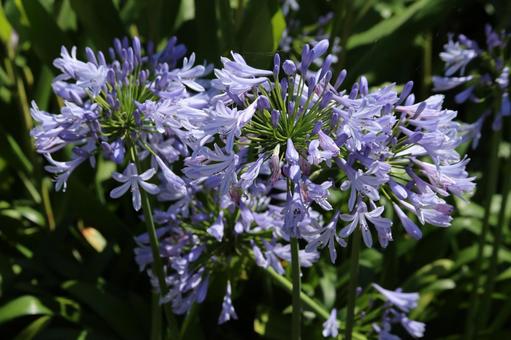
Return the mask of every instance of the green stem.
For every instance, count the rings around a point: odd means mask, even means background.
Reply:
[[[495,131],[491,136],[488,168],[487,172],[488,176],[487,190],[484,203],[484,214],[481,232],[478,239],[477,256],[474,271],[474,278],[471,297],[471,304],[468,312],[466,326],[465,339],[469,340],[474,339],[476,322],[479,314],[479,284],[482,272],[482,264],[484,260],[484,248],[489,228],[489,223],[491,212],[491,202],[496,190],[499,165],[498,152],[501,139],[501,131]]]
[[[197,316],[198,310],[197,304],[195,302],[191,307],[189,311],[188,311],[180,330],[180,337],[181,339],[185,338],[185,337],[189,331],[191,325],[194,321]]]
[[[421,94],[421,98],[426,98],[431,80],[432,70],[432,32],[427,32],[423,38],[423,56],[422,85],[420,90]]]
[[[511,157],[508,157],[506,161],[504,172],[505,175],[502,190],[502,197],[497,225],[493,241],[494,242],[490,261],[490,265],[486,285],[482,299],[480,316],[479,318],[481,327],[483,330],[486,326],[491,309],[491,297],[494,289],[498,263],[498,255],[502,241],[502,235],[504,227],[506,224],[506,209],[508,201],[509,192],[511,188],[511,176],[507,175],[511,173]]]
[[[291,338],[294,340],[299,340],[301,337],[301,301],[300,297],[301,293],[301,284],[300,269],[299,256],[298,239],[295,237],[291,237],[291,255],[292,277],[292,334]]]
[[[150,203],[147,193],[142,188],[140,191],[141,196],[144,219],[147,231],[149,237],[153,260],[152,268],[155,275],[157,276],[160,289],[160,296],[166,296],[169,291],[165,279],[163,265],[160,255],[160,249]],[[177,324],[172,311],[168,303],[164,303],[163,307],[172,339],[178,339]],[[137,172],[141,173],[141,166],[134,148],[131,148],[131,153],[132,159],[135,163],[137,168]],[[158,308],[153,305],[153,309]],[[155,302],[159,305],[158,301]]]
[[[359,230],[355,230],[352,236],[351,256],[350,261],[350,279],[348,287],[348,293],[347,314],[345,334],[345,340],[352,340],[352,334],[354,322],[355,310],[356,290],[358,281],[359,265],[359,258],[361,239]]]
[[[322,317],[325,321],[329,316],[329,312],[325,309],[318,303],[304,293],[300,291],[300,298],[303,303],[318,315]],[[288,279],[283,276],[279,274],[271,267],[266,267],[268,268],[263,268],[276,282],[290,293],[293,293],[293,285]]]
[[[161,340],[162,338],[162,333],[161,335],[162,329],[161,310],[159,307],[159,294],[156,292],[152,292],[151,303],[151,340]]]
[[[41,184],[42,201],[45,214],[47,218],[48,226],[50,231],[54,231],[56,228],[56,223],[54,214],[49,193],[51,186],[52,185],[50,180],[47,177],[42,179]]]

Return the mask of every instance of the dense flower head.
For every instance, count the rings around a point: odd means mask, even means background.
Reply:
[[[113,199],[130,192],[134,209],[141,210],[143,191],[153,195],[159,202],[154,214],[168,293],[161,296],[162,303],[170,303],[174,313],[186,313],[193,304],[204,301],[211,280],[224,280],[225,292],[218,323],[237,318],[232,292],[237,282],[233,268],[243,268],[247,258],[259,266],[284,274],[286,263],[291,261],[290,239],[300,238],[299,264],[307,268],[319,259],[318,249],[327,248],[331,262],[337,261],[337,247],[345,247],[351,234],[361,232],[365,245],[371,248],[376,241],[384,248],[394,237],[392,221],[385,216],[385,207],[392,207],[404,229],[414,239],[423,237],[418,224],[430,224],[441,227],[450,226],[453,207],[447,202],[452,195],[461,196],[474,189],[473,180],[465,169],[468,160],[455,150],[463,141],[462,128],[455,120],[456,112],[442,108],[444,96],[436,95],[416,103],[411,82],[406,83],[400,93],[393,84],[371,89],[363,76],[349,89],[341,89],[348,72],[333,73],[334,56],[327,54],[329,43],[325,39],[304,45],[299,60],[285,59],[276,54],[271,70],[249,66],[241,54],[232,52],[230,57],[223,57],[211,80],[204,78],[210,71],[209,66],[195,66],[195,55],[185,57],[186,49],[172,38],[162,52],[153,53],[151,45],[144,49],[136,37],[133,41],[117,40],[108,52],[109,63],[103,53],[86,49],[87,61],[78,61],[74,47],[70,53],[65,47],[54,65],[62,72],[54,81],[54,91],[65,102],[60,114],[43,113],[33,104],[32,115],[39,124],[32,131],[37,149],[51,163],[45,168],[56,175],[56,189],[65,189],[69,175],[86,160],[94,167],[98,154],[116,163],[125,170],[113,172],[112,178],[120,184],[109,193]],[[160,282],[152,272],[153,256],[149,234],[137,236],[136,260],[141,270],[147,271],[153,286],[158,290]],[[73,153],[70,161],[57,161],[54,154],[68,145]],[[325,326],[325,334],[335,334],[337,329],[335,310]],[[330,195],[333,190],[344,193],[346,205],[333,202]],[[158,178],[158,185],[149,182]]]
[[[496,32],[489,24],[485,26],[486,41],[486,49],[480,48],[478,43],[461,34],[456,37],[450,34],[448,43],[444,45],[444,51],[440,53],[440,57],[445,63],[445,76],[433,76],[434,91],[445,91],[462,88],[456,95],[454,99],[459,104],[469,101],[476,103],[485,102],[491,109],[485,110],[477,121],[464,127],[465,140],[473,140],[473,146],[477,147],[481,129],[486,118],[493,113],[492,130],[500,130],[502,125],[502,118],[511,115],[511,106],[509,98],[509,73],[510,61],[509,40],[510,34],[504,31]]]
[[[185,183],[175,176],[167,165],[188,154],[187,144],[190,140],[183,140],[181,131],[184,126],[189,130],[203,118],[201,109],[208,105],[208,98],[204,91],[208,81],[201,79],[211,70],[206,66],[194,66],[196,56],[184,57],[187,49],[172,38],[161,52],[154,53],[150,43],[145,50],[137,38],[116,40],[106,55],[101,51],[96,53],[90,48],[85,49],[86,60],[78,59],[76,46],[69,50],[62,46],[61,56],[54,61],[54,66],[62,72],[53,80],[54,93],[64,102],[59,115],[41,111],[33,102],[31,113],[38,124],[32,131],[37,151],[45,156],[51,164],[45,168],[56,176],[56,190],[65,190],[68,177],[80,164],[87,160],[94,166],[98,154],[120,165],[127,165],[124,175],[118,174],[113,178],[123,183],[122,190],[112,190],[111,197],[118,197],[127,190],[130,185],[135,209],[140,209],[139,186],[153,195],[160,191],[151,184],[143,181],[155,174],[146,172],[138,177],[135,163],[150,155],[153,159],[154,169],[160,169],[162,180],[182,192]],[[56,161],[52,155],[67,146],[72,147],[72,159],[68,161]]]
[[[463,140],[458,123],[454,121],[456,112],[442,108],[443,97],[438,94],[416,104],[410,81],[399,94],[393,84],[371,91],[364,76],[348,91],[340,88],[347,74],[344,70],[334,77],[328,55],[319,70],[313,62],[326,54],[329,44],[325,39],[312,46],[304,45],[300,61],[282,60],[276,53],[272,70],[257,69],[247,64],[241,55],[232,52],[232,59],[222,58],[223,67],[215,70],[216,77],[212,81],[213,92],[212,105],[198,130],[210,139],[204,139],[185,160],[184,175],[192,181],[209,179],[218,189],[217,199],[222,205],[236,204],[246,191],[261,184],[283,199],[282,224],[279,233],[283,238],[300,237],[307,241],[309,252],[328,245],[332,262],[336,257],[335,244],[346,245],[345,239],[356,229],[360,229],[366,246],[372,246],[375,231],[381,246],[385,247],[392,238],[392,222],[383,216],[385,200],[392,203],[406,231],[417,240],[422,234],[416,223],[427,223],[442,227],[449,226],[453,208],[446,200],[450,195],[460,196],[473,190],[474,184],[465,169],[468,160],[460,156],[455,149]],[[330,189],[345,191],[348,195],[347,210],[338,215],[342,207],[333,207],[329,200]],[[328,225],[302,223],[310,218],[314,208],[335,213]],[[414,214],[419,222],[414,222],[406,213]]]

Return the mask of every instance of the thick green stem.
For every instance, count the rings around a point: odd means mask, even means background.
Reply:
[[[313,311],[320,316],[326,320],[329,316],[329,312],[325,309],[318,303],[310,297],[304,293],[300,291],[300,298],[303,303]],[[272,267],[266,267],[268,268],[263,268],[275,281],[290,293],[293,293],[293,284],[287,279],[283,276],[277,273]]]
[[[361,241],[360,231],[356,229],[352,236],[351,256],[350,261],[350,278],[348,288],[347,316],[346,322],[345,337],[346,340],[351,340],[354,323],[355,310],[356,290],[358,281],[359,265],[359,257]]]
[[[159,307],[159,295],[156,291],[152,293],[151,308],[151,340],[162,340],[162,329],[161,310]]]
[[[157,276],[160,290],[160,296],[165,296],[169,291],[165,280],[163,264],[160,255],[159,243],[154,222],[151,205],[147,194],[143,189],[140,190],[144,219],[147,231],[149,237],[153,260],[152,271]],[[168,303],[164,303],[163,307],[172,339],[178,339],[177,324],[170,306]],[[138,174],[141,172],[141,166],[135,151],[132,147],[132,158],[136,165]],[[159,300],[153,302],[152,309],[159,308]],[[156,302],[157,306],[153,306]]]
[[[301,284],[299,254],[298,239],[295,237],[291,237],[291,255],[292,277],[292,337],[290,337],[294,340],[299,340],[301,337],[301,301],[300,297],[301,293]]]
[[[474,339],[479,311],[479,285],[482,272],[484,257],[484,249],[489,229],[489,223],[491,212],[491,205],[492,199],[496,191],[499,165],[498,151],[501,139],[501,131],[495,131],[492,135],[490,144],[488,170],[487,171],[488,177],[487,190],[484,203],[484,214],[481,232],[478,239],[477,257],[476,259],[474,271],[474,276],[471,301],[467,317],[465,339],[469,340]]]
[[[198,311],[198,307],[196,303],[193,303],[191,307],[186,316],[182,324],[180,331],[180,339],[184,339],[187,334],[188,333],[190,328],[194,322],[197,316]]]
[[[482,300],[479,316],[479,325],[483,330],[486,326],[491,309],[491,297],[494,289],[498,263],[498,255],[502,241],[503,230],[506,224],[506,209],[508,201],[509,192],[511,188],[511,169],[511,157],[508,157],[506,161],[504,172],[504,183],[502,189],[502,197],[498,220],[493,241],[493,247],[490,262],[490,266],[487,278],[486,286]]]
[[[423,38],[423,57],[422,78],[422,82],[420,90],[421,98],[426,98],[429,88],[431,80],[432,68],[432,32],[427,32]]]
[[[300,298],[302,303],[306,306],[312,311],[325,320],[329,318],[330,314],[322,305],[312,298],[303,292],[300,292]],[[293,286],[292,282],[285,277],[279,274],[271,267],[266,267],[268,268],[263,268],[270,276],[278,284],[285,289],[288,293],[293,294]],[[355,332],[352,337],[357,340],[367,340],[367,337],[361,334]],[[339,325],[341,330],[345,328],[345,323],[339,320]]]

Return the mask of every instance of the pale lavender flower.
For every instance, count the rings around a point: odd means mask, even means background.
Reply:
[[[292,195],[288,194],[287,200],[283,210],[284,218],[283,232],[292,237],[300,237],[300,231],[297,225],[302,221],[303,221],[307,214],[307,209],[303,203],[299,195]]]
[[[339,213],[336,213],[330,222],[326,226],[321,228],[318,230],[314,230],[307,233],[308,243],[304,251],[310,252],[315,251],[319,248],[324,248],[322,247],[328,246],[329,253],[331,262],[335,263],[337,257],[337,253],[335,243],[337,243],[342,247],[346,247],[346,242],[342,238],[337,235],[337,231],[336,227],[339,216]]]
[[[402,225],[408,234],[413,238],[417,240],[422,238],[422,232],[419,228],[402,210],[397,204],[393,203],[394,210],[396,213]]]
[[[217,219],[207,230],[207,232],[211,235],[219,242],[221,242],[224,234],[224,229],[223,212],[220,212],[220,213]]]
[[[444,45],[444,52],[440,52],[440,58],[445,62],[445,66],[446,70],[445,72],[446,76],[451,76],[459,70],[462,75],[465,69],[466,65],[476,57],[477,57],[477,51],[468,47],[464,45],[458,41],[454,42],[450,36],[449,42]]]
[[[468,82],[472,80],[473,78],[472,76],[456,77],[447,77],[433,76],[432,79],[434,86],[433,91],[444,91],[452,89]]]
[[[417,293],[404,293],[399,290],[395,291],[387,290],[375,283],[371,285],[380,293],[385,297],[385,299],[404,312],[408,312],[417,307],[418,301],[421,296]]]
[[[107,73],[107,68],[103,65],[97,65],[91,62],[84,63],[76,58],[76,47],[71,48],[71,53],[64,47],[61,48],[61,57],[56,59],[53,64],[56,67],[63,73],[55,78],[55,81],[61,81],[76,80],[75,85],[82,88],[85,90],[89,90],[92,94],[96,95],[100,92],[106,81]]]
[[[408,317],[404,316],[401,319],[401,324],[412,337],[419,338],[423,337],[425,332],[425,327],[426,327],[425,323],[413,320],[410,320]]]
[[[129,163],[123,173],[113,172],[112,177],[117,181],[123,183],[122,185],[114,189],[110,193],[110,197],[115,199],[120,197],[130,190],[132,194],[132,200],[133,206],[136,211],[140,210],[141,206],[141,196],[139,187],[141,187],[150,194],[155,195],[160,191],[157,185],[147,182],[157,171],[151,168],[139,175],[138,175],[135,163]]]
[[[231,284],[229,280],[227,283],[226,293],[224,297],[222,305],[222,309],[218,320],[218,324],[222,324],[232,319],[236,319],[238,318],[234,308],[232,304],[231,293]]]
[[[378,189],[381,184],[383,184],[385,180],[372,175],[366,174],[361,170],[355,170],[348,165],[344,165],[343,167],[345,170],[349,180],[345,180],[340,186],[341,190],[346,191],[350,189],[350,196],[348,202],[348,207],[351,212],[355,205],[356,200],[360,197],[367,197],[371,200],[376,201],[380,199],[380,197]]]
[[[339,233],[340,238],[346,238],[354,232],[356,227],[359,226],[361,231],[364,242],[367,247],[372,247],[373,242],[371,232],[369,228],[367,220],[371,222],[376,228],[379,238],[381,246],[385,248],[389,241],[392,240],[391,227],[392,223],[389,219],[380,217],[384,210],[384,207],[378,207],[369,212],[367,206],[364,202],[360,202],[356,211],[352,215],[346,214],[340,215],[341,220],[349,222],[351,223],[342,229]]]
[[[307,179],[301,183],[300,188],[300,194],[304,203],[309,204],[315,202],[323,209],[328,211],[333,209],[332,205],[328,201],[329,189],[334,184],[330,181],[326,181],[320,184],[316,184],[311,181]]]
[[[392,325],[397,323],[401,324],[406,331],[414,338],[419,338],[424,336],[425,328],[425,324],[414,320],[410,320],[407,315],[412,309],[416,308],[420,297],[418,293],[403,293],[400,288],[395,291],[388,290],[383,288],[374,282],[372,285],[383,297],[387,301],[383,307],[383,312],[381,322],[381,326],[375,323],[372,325],[374,330],[379,334],[379,339],[400,339],[397,336],[390,333],[392,329]]]
[[[253,183],[259,174],[262,165],[264,161],[264,156],[260,156],[255,162],[249,163],[246,172],[243,173],[240,177],[240,185],[242,189],[247,190]]]
[[[296,149],[295,149],[293,141],[291,139],[287,139],[286,155],[285,153],[287,165],[288,164],[289,165],[288,176],[292,181],[296,182],[300,178],[301,174],[299,163],[299,155]]]
[[[246,92],[268,80],[267,76],[272,74],[272,71],[268,71],[254,68],[248,65],[240,54],[231,51],[232,60],[224,57],[221,58],[224,68],[220,69],[215,69],[215,74],[217,78],[212,82],[212,86],[220,90],[224,90],[234,95],[239,96],[245,94]]]
[[[339,327],[337,319],[337,311],[334,307],[331,312],[329,317],[323,324],[323,329],[322,333],[323,337],[337,337],[339,333]]]

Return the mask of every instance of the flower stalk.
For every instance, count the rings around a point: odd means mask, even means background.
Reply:
[[[488,168],[488,182],[486,187],[487,189],[484,205],[484,214],[481,232],[478,243],[477,257],[474,270],[474,280],[472,290],[472,297],[469,301],[473,301],[472,308],[469,309],[466,326],[465,338],[469,340],[474,338],[476,329],[475,328],[480,305],[479,294],[479,281],[482,271],[482,264],[484,260],[484,248],[489,230],[489,224],[491,212],[491,205],[492,199],[496,191],[498,172],[499,166],[498,151],[501,139],[501,131],[499,130],[493,133],[491,138],[489,154],[490,153]]]
[[[347,316],[346,322],[345,337],[346,340],[351,340],[352,336],[354,323],[355,309],[356,291],[358,278],[359,268],[359,258],[361,241],[360,232],[356,231],[353,236],[352,241],[351,251],[350,266],[350,278],[348,288]]]
[[[153,260],[153,264],[152,268],[155,275],[157,276],[160,290],[160,297],[166,296],[168,292],[168,288],[165,280],[163,264],[160,255],[160,250],[158,238],[156,232],[151,206],[148,195],[144,190],[140,190],[144,220],[149,237]],[[167,302],[162,305],[172,339],[178,339],[177,328],[177,324],[170,306]],[[137,172],[141,172],[141,167],[140,162],[137,156],[135,148],[131,148],[131,157],[137,168]],[[152,299],[152,306],[151,306],[153,315],[155,314],[155,310],[160,308],[159,300]]]
[[[292,258],[291,262],[292,270],[292,333],[292,340],[299,340],[301,337],[301,297],[300,299],[301,291],[301,277],[300,269],[299,256],[298,239],[295,237],[291,237],[291,254]]]
[[[502,198],[499,213],[497,226],[494,237],[489,269],[487,277],[486,285],[482,299],[480,313],[478,319],[480,322],[480,326],[484,329],[488,321],[489,311],[491,311],[491,297],[494,290],[498,263],[498,255],[503,240],[503,230],[507,224],[506,223],[506,207],[508,202],[509,192],[511,189],[511,179],[508,175],[504,176],[504,181],[502,189]],[[511,157],[507,157],[504,169],[504,174],[511,174]]]

